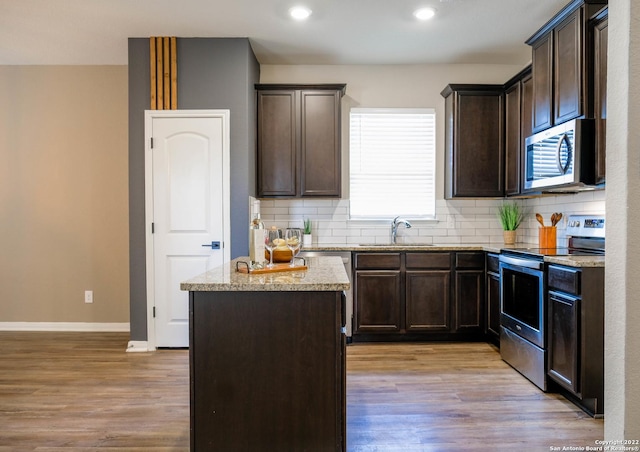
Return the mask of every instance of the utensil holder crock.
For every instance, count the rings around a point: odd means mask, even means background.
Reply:
[[[552,249],[556,248],[556,226],[545,226],[539,228],[539,247],[545,249]]]

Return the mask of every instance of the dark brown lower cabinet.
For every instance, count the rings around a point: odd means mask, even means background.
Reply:
[[[499,345],[500,331],[500,284],[499,259],[497,254],[489,253],[486,258],[486,305],[487,309],[486,313],[486,331],[487,339],[494,344]]]
[[[346,447],[346,407],[345,336],[342,332],[344,301],[342,292],[190,292],[190,387],[191,451],[283,451],[287,450],[344,451]]]
[[[455,332],[462,332],[484,334],[484,304],[485,254],[476,252],[457,252],[455,255]]]
[[[384,271],[380,270],[356,270],[355,276],[358,286],[356,301],[358,308],[356,312],[356,331],[361,332],[399,332],[401,328],[401,311],[400,270],[394,270]]]
[[[353,341],[382,340],[470,340],[484,338],[484,252],[404,252],[363,252],[354,254],[354,316],[355,320]]]
[[[549,325],[552,333],[549,349],[549,375],[553,376],[555,381],[574,393],[579,393],[578,368],[579,363],[578,358],[580,299],[576,297],[569,297],[556,292],[549,292],[548,300],[549,314]]]
[[[548,376],[567,397],[588,413],[597,417],[604,415],[604,268],[580,268],[568,267],[552,264],[547,268],[548,292],[547,296],[548,318],[548,372]]]
[[[453,254],[449,252],[405,252],[405,259],[405,303],[406,331],[410,333],[414,332],[421,333],[447,333],[451,331],[451,286],[452,282],[451,261]]]
[[[483,319],[484,311],[483,297],[484,281],[484,270],[463,270],[461,271],[456,271],[456,317],[455,327],[456,331],[467,331],[472,330],[481,333],[484,326]]]
[[[451,272],[447,270],[408,270],[405,275],[406,289],[406,330],[414,332],[447,332],[451,329],[450,312],[450,298]]]
[[[355,322],[354,333],[396,333],[401,331],[402,325],[401,275],[402,257],[401,253],[357,253],[354,257],[355,270],[354,275],[354,316]]]

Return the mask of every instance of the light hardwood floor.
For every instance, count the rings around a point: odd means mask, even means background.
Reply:
[[[592,419],[559,395],[543,393],[504,363],[493,346],[482,343],[463,344],[427,343],[423,344],[354,344],[347,347],[347,439],[349,452],[397,451],[512,450],[549,451],[551,446],[586,446],[603,437],[603,421]],[[0,451],[186,451],[189,447],[189,403],[188,352],[184,350],[162,350],[150,353],[124,353],[129,335],[117,333],[32,333],[0,332]]]

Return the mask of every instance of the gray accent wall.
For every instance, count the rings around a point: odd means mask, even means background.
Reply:
[[[254,84],[259,82],[260,68],[247,38],[177,38],[178,80],[178,109],[230,109],[230,114],[231,244],[231,258],[247,254],[248,250],[249,196],[255,196],[256,105]],[[149,108],[150,77],[149,72],[149,38],[129,38],[129,221],[130,265],[130,340],[135,341],[147,341],[146,284],[144,145],[144,110]]]
[[[146,258],[145,235],[145,183],[144,150],[144,110],[149,108],[150,77],[149,58],[149,39],[130,39],[128,52],[129,84],[129,209],[130,301],[130,340],[145,341],[147,337],[146,296]]]

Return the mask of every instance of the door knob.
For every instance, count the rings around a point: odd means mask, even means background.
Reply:
[[[209,244],[204,244],[200,246],[205,247],[210,247],[213,249],[220,249],[220,242],[218,241],[213,241]]]

